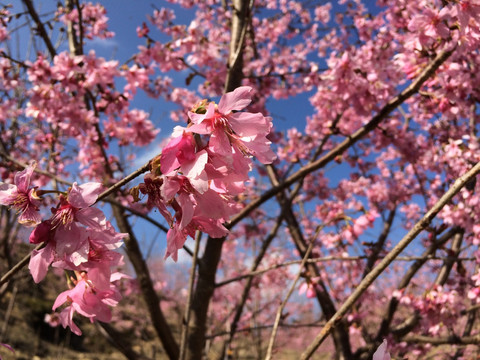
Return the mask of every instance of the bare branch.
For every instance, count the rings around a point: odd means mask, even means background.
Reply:
[[[39,34],[43,40],[49,52],[51,58],[55,57],[57,53],[50,39],[42,22],[39,17],[31,0],[22,0],[25,5],[27,8],[29,13],[36,25],[36,28]]]
[[[313,248],[316,239],[322,227],[319,226],[314,236],[310,239],[310,243],[306,251],[301,264],[297,273],[296,277],[292,283],[288,292],[277,311],[275,320],[273,328],[269,342],[265,359],[270,360],[272,357],[273,347],[278,328],[282,315],[284,309],[289,299],[295,288],[297,283],[300,278],[306,264],[306,262]]]
[[[438,345],[443,345],[447,344],[454,345],[459,345],[480,344],[480,335],[461,337],[453,335],[445,337],[417,335],[408,335],[410,336],[403,337],[402,340],[403,341],[411,343],[423,344]]]
[[[194,252],[192,262],[189,284],[189,288],[182,327],[182,333],[179,360],[184,360],[186,352],[186,348],[188,336],[188,329],[190,322],[190,312],[193,294],[198,256],[202,234],[203,232],[197,231],[195,242]]]

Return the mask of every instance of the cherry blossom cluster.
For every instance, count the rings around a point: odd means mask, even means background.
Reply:
[[[261,162],[265,164],[271,163],[276,157],[270,147],[271,142],[266,138],[272,127],[271,118],[264,116],[260,113],[238,112],[250,104],[253,90],[250,86],[243,86],[223,95],[217,106],[214,102],[201,101],[188,112],[189,122],[187,127],[175,127],[172,137],[163,149],[162,154],[151,162],[151,172],[145,176],[143,183],[131,190],[137,199],[140,192],[148,196],[148,206],[156,207],[169,224],[170,228],[167,234],[167,248],[165,257],[171,256],[176,262],[178,250],[182,248],[188,236],[194,237],[196,229],[204,232],[215,238],[225,237],[229,233],[223,224],[240,209],[235,197],[245,190],[245,182],[249,180],[248,174],[252,166],[250,157],[254,156]]]
[[[108,19],[105,8],[100,4],[94,4],[90,2],[81,5],[81,11],[83,31],[86,33],[82,34],[88,39],[92,39],[96,37],[102,39],[114,37],[114,33],[108,30],[107,25]],[[59,8],[57,15],[60,16],[60,20],[66,25],[70,22],[73,22],[78,36],[80,32],[78,23],[79,17],[79,10],[76,8],[69,12],[66,8]]]
[[[115,306],[121,297],[113,282],[126,275],[115,271],[123,262],[123,256],[114,250],[120,247],[126,234],[117,233],[100,209],[92,207],[102,189],[102,184],[92,182],[79,185],[75,183],[64,193],[60,193],[57,206],[51,209],[52,215],[46,220],[42,220],[40,209],[44,192],[31,185],[31,179],[37,163],[33,163],[24,170],[15,174],[14,184],[0,183],[0,204],[11,207],[19,213],[18,221],[27,226],[35,226],[29,238],[31,244],[43,244],[43,246],[32,251],[29,267],[33,280],[37,283],[44,279],[50,266],[66,270],[70,277],[69,282],[71,289],[61,293],[57,298],[53,306],[53,311],[65,304],[57,318],[64,327],[69,326],[75,334],[80,335],[81,331],[73,321],[73,314],[77,312],[93,321],[97,320],[108,322],[111,318],[110,306]]]

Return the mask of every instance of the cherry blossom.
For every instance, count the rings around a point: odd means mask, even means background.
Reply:
[[[30,183],[36,164],[34,162],[23,171],[16,173],[14,180],[14,184],[0,183],[0,204],[10,206],[17,211],[20,215],[18,219],[19,223],[29,226],[34,226],[41,222],[41,216],[39,212],[40,198],[36,193],[35,187],[31,188]]]

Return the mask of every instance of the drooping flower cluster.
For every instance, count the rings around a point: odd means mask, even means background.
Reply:
[[[30,183],[36,164],[34,163],[15,175],[14,184],[0,183],[0,204],[8,206],[18,211],[19,215],[18,221],[23,224],[35,227],[30,236],[30,242],[34,244],[44,244],[43,248],[32,251],[29,268],[36,284],[45,278],[50,265],[73,272],[76,276],[71,278],[74,288],[59,295],[53,307],[53,311],[64,303],[69,304],[59,314],[60,323],[65,327],[69,326],[74,333],[80,335],[82,331],[72,322],[74,311],[93,320],[109,321],[111,317],[109,306],[115,306],[121,297],[112,282],[119,279],[122,275],[111,271],[122,264],[123,256],[114,250],[120,247],[125,234],[117,233],[106,219],[104,214],[100,209],[91,207],[96,201],[102,187],[100,183],[73,184],[65,194],[60,194],[58,206],[52,209],[52,215],[49,219],[41,221],[40,207],[42,198],[37,195],[36,187],[31,187]]]
[[[251,156],[256,156],[258,160],[265,164],[270,163],[276,158],[270,147],[271,142],[267,138],[272,126],[271,118],[265,117],[260,113],[238,112],[250,104],[252,87],[244,86],[222,96],[218,105],[212,102],[201,101],[188,114],[190,122],[188,127],[176,127],[172,137],[158,158],[152,162],[151,173],[145,176],[145,182],[132,191],[138,195],[138,191],[148,195],[148,203],[157,208],[171,226],[167,236],[167,249],[165,257],[171,256],[176,262],[178,250],[182,248],[189,234],[192,238],[196,230],[202,231],[214,238],[224,237],[229,233],[224,224],[239,209],[234,197],[242,192],[251,167]],[[167,207],[174,209],[172,214]]]

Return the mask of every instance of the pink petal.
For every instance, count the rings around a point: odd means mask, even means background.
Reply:
[[[52,307],[52,310],[55,310],[66,302],[71,291],[72,290],[66,290],[68,291],[64,291],[58,295]]]
[[[164,182],[161,189],[161,194],[163,198],[167,201],[171,200],[180,189],[181,185],[178,179],[179,178],[165,177],[164,178]]]
[[[201,194],[208,190],[209,186],[209,176],[208,176],[206,171],[203,171],[198,177],[194,178],[189,178],[189,181],[193,188]]]
[[[176,262],[178,258],[178,250],[182,248],[186,240],[186,235],[183,231],[179,230],[177,226],[175,226],[169,230],[167,234],[167,249],[165,254],[164,259],[167,259],[170,255],[175,262]]]
[[[76,263],[88,261],[88,234],[85,228],[77,226],[75,223],[68,229],[62,227],[58,228],[55,235],[56,243],[56,249],[57,255],[61,258],[65,257],[66,260],[70,261],[70,256],[76,252],[73,259]],[[79,260],[83,258],[83,261]]]
[[[186,193],[182,193],[178,196],[177,200],[182,210],[182,216],[181,221],[179,225],[179,229],[181,230],[185,228],[190,222],[193,216],[194,212],[193,202],[189,195],[186,194]]]
[[[34,162],[29,166],[22,171],[16,173],[14,180],[15,185],[18,187],[19,191],[23,193],[27,193],[30,185],[30,179],[33,173],[36,166],[36,162]]]
[[[164,174],[168,174],[179,167],[181,165],[177,159],[177,155],[178,147],[182,139],[180,135],[180,137],[172,138],[168,143],[163,149],[161,155],[160,161],[161,167],[161,172]]]
[[[12,352],[15,353],[14,349],[9,345],[8,344],[0,343],[0,346],[2,346],[6,348]]]
[[[203,150],[199,152],[196,155],[194,160],[189,162],[182,165],[181,169],[185,176],[189,178],[195,178],[199,176],[203,172],[208,161],[208,156],[207,151]]]
[[[270,146],[271,142],[266,138],[262,136],[252,138],[245,138],[247,137],[241,139],[251,152],[261,163],[265,164],[269,164],[273,162],[276,158],[276,154],[271,150]]]
[[[204,216],[205,218],[218,219],[226,219],[230,217],[231,212],[225,200],[219,194],[212,190],[208,190],[200,196],[196,197],[197,205],[196,211],[196,215]]]
[[[223,95],[218,105],[218,111],[223,114],[227,114],[233,110],[241,110],[248,106],[251,102],[251,94],[252,88],[248,86],[239,87],[232,92],[229,92]]]
[[[33,250],[31,256],[29,264],[29,269],[36,284],[43,280],[48,270],[49,265],[50,265],[54,258],[53,246],[52,243],[48,243],[46,247],[42,249],[38,250]]]
[[[52,235],[51,230],[51,222],[49,221],[43,221],[33,230],[29,237],[29,242],[34,244],[38,244],[42,242],[46,242],[50,240]]]
[[[203,122],[205,120],[214,118],[215,114],[215,107],[214,103],[210,103],[205,114],[200,114],[189,112],[188,111],[188,115],[190,119],[193,124],[199,124]]]
[[[68,200],[70,204],[77,208],[85,208],[90,206],[90,205],[94,204],[102,190],[102,183],[92,182],[86,183],[79,186],[75,182],[72,187],[68,195]]]
[[[194,217],[192,221],[196,224],[199,229],[200,230],[205,232],[213,238],[221,238],[227,236],[229,232],[222,224],[219,220],[215,220],[198,217]]]
[[[240,137],[247,136],[267,135],[270,131],[272,124],[260,113],[237,112],[229,115],[228,118],[230,124],[232,128]]]
[[[38,210],[35,206],[33,206],[30,204],[21,214],[18,219],[18,222],[26,226],[35,226],[41,223],[41,216]]]
[[[104,213],[100,209],[92,207],[87,207],[82,209],[75,214],[75,220],[86,226],[100,230],[103,230],[107,228],[107,221]]]
[[[223,130],[224,129],[216,129],[212,134],[209,143],[209,147],[212,152],[216,154],[221,155],[227,156],[232,153],[230,141],[227,136]]]
[[[62,311],[59,315],[59,317],[63,327],[65,328],[69,326],[72,332],[80,337],[82,334],[81,330],[78,327],[73,321],[73,317],[74,309],[72,306],[69,306],[62,310]]]
[[[12,204],[18,193],[18,188],[14,185],[0,182],[0,204],[8,206]]]
[[[112,273],[110,278],[110,282],[114,282],[119,280],[123,278],[128,279],[133,279],[132,277],[126,274],[124,274],[119,272],[115,272],[113,273]]]
[[[211,124],[209,124],[205,122],[206,123],[195,124],[188,127],[186,131],[193,133],[206,135],[211,133],[213,130]]]

